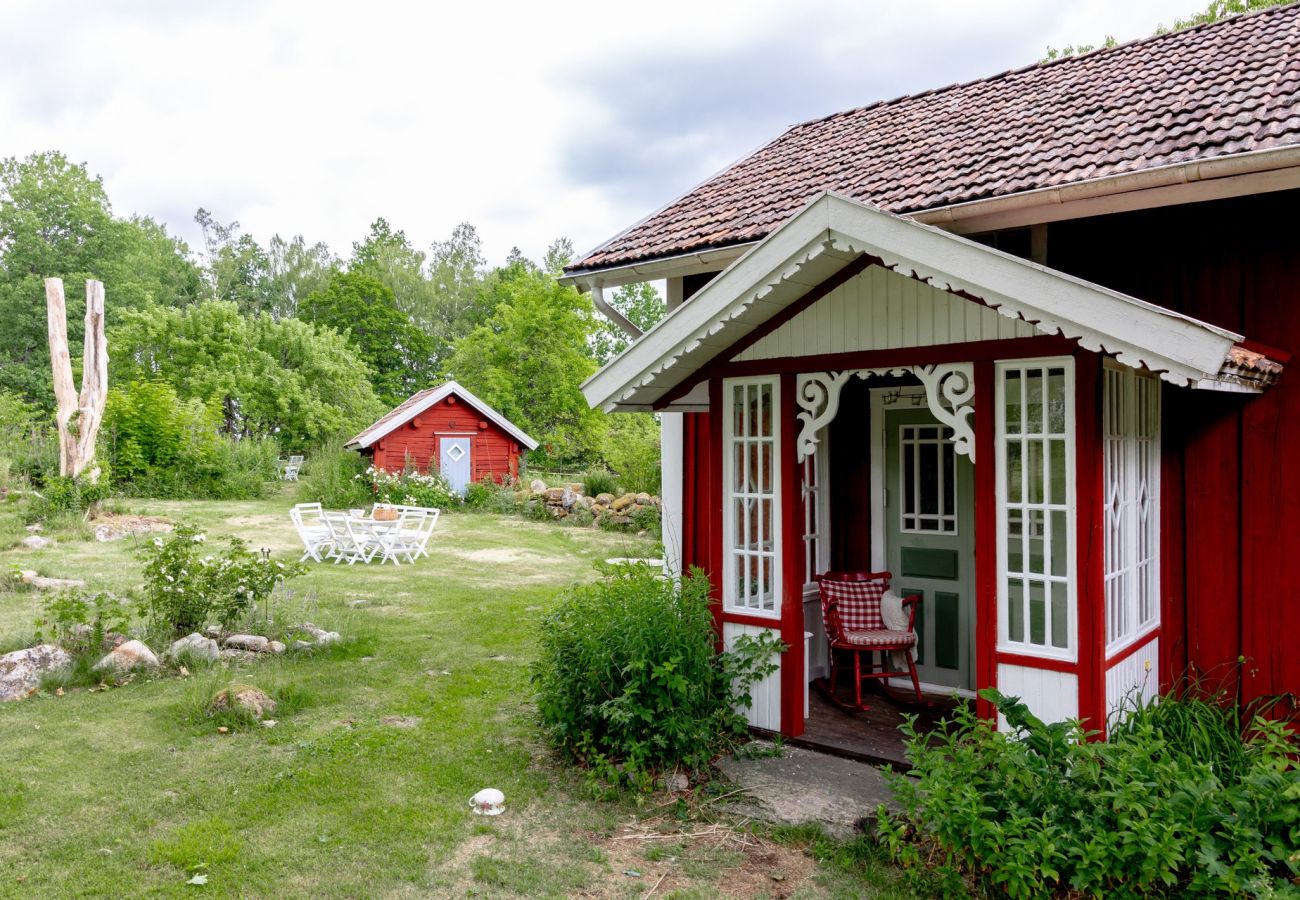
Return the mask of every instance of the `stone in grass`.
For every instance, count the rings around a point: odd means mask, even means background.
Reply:
[[[64,649],[52,644],[44,644],[30,648],[19,650],[0,656],[0,702],[23,699],[36,691],[43,675],[71,666],[72,658]]]
[[[268,641],[267,652],[278,655],[283,653],[287,650],[286,645],[282,642],[274,640]]]
[[[235,634],[226,638],[223,643],[224,648],[249,651],[256,653],[266,652],[270,642],[266,637],[246,634]]]
[[[21,542],[22,546],[31,550],[41,550],[51,545],[53,541],[36,534],[32,534]]]
[[[172,643],[165,656],[174,661],[185,659],[208,662],[215,662],[219,657],[219,649],[216,641],[197,633],[191,634]]]
[[[256,687],[245,685],[234,685],[218,692],[213,698],[210,704],[210,711],[214,713],[241,710],[260,720],[266,715],[275,711],[277,704],[275,700]]]
[[[111,671],[123,673],[143,668],[156,668],[159,664],[159,660],[150,648],[139,640],[130,640],[121,644],[99,660],[93,668],[97,671]]]
[[[295,630],[309,635],[312,639],[314,644],[321,646],[337,642],[340,638],[339,633],[322,629],[309,622],[301,625]]]
[[[310,650],[315,646],[312,643],[301,640],[294,640],[291,646],[295,651]]]
[[[252,651],[231,648],[227,648],[220,651],[220,658],[228,660],[247,661],[256,660],[260,654]]]
[[[41,576],[34,570],[21,570],[19,574],[22,582],[40,590],[57,590],[73,588],[84,588],[86,584],[84,580],[56,578]]]

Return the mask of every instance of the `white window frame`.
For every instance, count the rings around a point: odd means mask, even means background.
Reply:
[[[959,500],[956,481],[956,453],[953,444],[953,429],[940,423],[929,425],[905,424],[899,426],[898,447],[899,451],[898,526],[900,533],[936,537],[959,537]],[[939,478],[936,489],[940,512],[933,514],[920,512],[920,450],[921,445],[936,445]],[[910,515],[906,508],[906,455],[909,444],[915,448],[913,496],[918,506]],[[923,428],[933,428],[938,430],[938,438],[907,437],[907,431],[918,431]],[[943,511],[944,487],[951,480],[953,489],[951,510]],[[936,529],[920,527],[922,520],[931,521],[940,526]],[[909,528],[906,523],[909,517],[917,524]],[[950,531],[943,528],[943,524],[952,524]]]
[[[724,569],[723,574],[723,608],[725,612],[779,621],[782,613],[782,485],[783,465],[781,453],[781,404],[779,376],[742,377],[723,380],[723,534]],[[741,553],[737,551],[735,507],[737,496],[734,486],[734,465],[736,436],[734,432],[734,387],[770,386],[772,394],[772,441],[773,445],[771,495],[772,505],[772,552],[771,556],[773,608],[769,610],[744,604],[736,595],[737,575],[737,561]]]
[[[815,578],[829,569],[830,552],[829,479],[829,443],[825,428],[819,432],[815,452],[803,461],[800,472],[800,496],[803,507],[804,590],[817,590]],[[810,472],[814,478],[813,484],[809,485],[807,476]]]
[[[1045,357],[996,361],[995,366],[995,433],[998,589],[997,604],[998,650],[1022,656],[1073,662],[1078,660],[1076,445],[1075,373],[1073,357]],[[1032,504],[1023,495],[1020,503],[1010,504],[1007,484],[1006,373],[1013,370],[1024,372],[1063,368],[1065,400],[1064,462],[1065,504]],[[1051,646],[1052,623],[1050,591],[1045,590],[1045,645],[1029,642],[1030,620],[1027,595],[1023,620],[1025,640],[1011,641],[1006,606],[1009,594],[1008,549],[1008,512],[1012,505],[1028,513],[1029,508],[1045,509],[1044,519],[1050,529],[1050,511],[1064,511],[1066,524],[1066,575],[1060,576],[1044,575],[1045,584],[1063,580],[1066,586],[1066,648]],[[1030,517],[1026,514],[1022,519],[1024,531],[1030,528]],[[1050,534],[1044,534],[1044,541],[1050,548]]]
[[[1161,387],[1158,377],[1106,359],[1103,372],[1103,416],[1102,421],[1105,542],[1104,585],[1106,651],[1108,658],[1143,639],[1161,626],[1160,537]],[[1146,479],[1149,519],[1142,524],[1139,488],[1144,474]],[[1141,589],[1144,585],[1150,602],[1150,618],[1141,620]],[[1145,560],[1138,559],[1144,538],[1149,552]],[[1118,517],[1113,507],[1118,498]]]

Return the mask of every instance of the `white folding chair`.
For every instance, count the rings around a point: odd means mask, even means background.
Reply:
[[[305,459],[303,455],[291,455],[283,466],[282,475],[282,479],[288,481],[297,481],[301,467]]]
[[[320,504],[300,504],[290,509],[290,517],[300,538],[304,542],[305,551],[299,562],[309,559],[322,563],[321,552],[332,543],[330,528],[325,524]]]
[[[369,520],[349,516],[344,519],[344,524],[350,540],[350,547],[346,560],[349,566],[358,561],[368,564],[382,547],[378,540]]]
[[[424,508],[425,515],[418,525],[417,531],[413,538],[413,544],[416,558],[429,555],[427,546],[440,515],[440,510],[436,508]]]
[[[417,542],[421,524],[427,517],[423,511],[408,508],[400,511],[398,520],[389,527],[376,528],[375,535],[381,549],[381,564],[391,559],[396,566],[401,564],[399,558],[404,556],[408,562],[413,563],[418,552]]]

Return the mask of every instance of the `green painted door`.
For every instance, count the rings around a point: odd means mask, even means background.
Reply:
[[[920,594],[924,599],[918,611],[918,676],[924,684],[966,689],[974,689],[974,467],[967,456],[955,454],[950,429],[941,425],[925,407],[909,404],[904,408],[884,408],[885,470],[883,488],[886,558],[895,591],[901,595]]]

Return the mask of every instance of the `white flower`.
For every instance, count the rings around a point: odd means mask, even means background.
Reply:
[[[154,546],[158,548],[163,548],[163,539],[156,537],[153,540]]]
[[[203,543],[206,539],[206,535],[202,533],[193,536],[192,540],[196,543]]]

